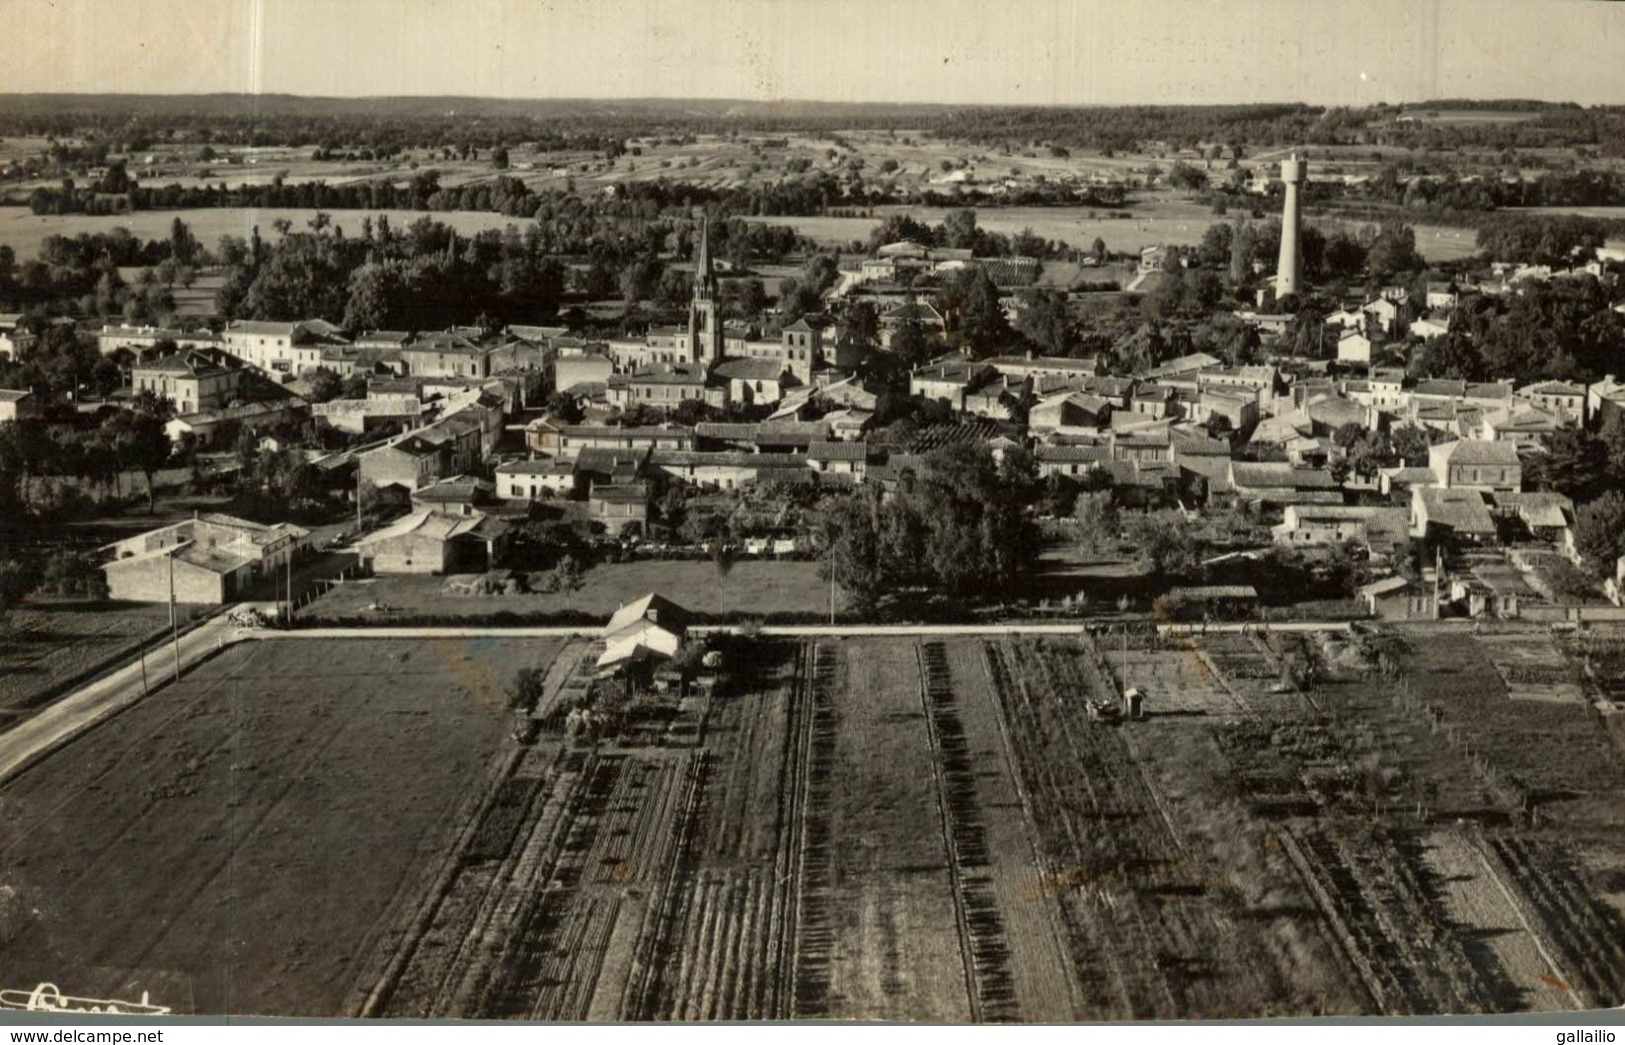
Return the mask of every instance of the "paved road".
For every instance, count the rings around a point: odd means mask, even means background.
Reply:
[[[143,698],[143,665],[139,659],[83,686],[0,735],[0,782],[9,778],[40,757],[111,714]],[[180,637],[179,643],[182,672],[219,646],[234,642],[235,627],[228,624],[223,616],[212,617]],[[146,688],[154,688],[176,677],[174,652],[167,641],[149,648],[145,658]]]

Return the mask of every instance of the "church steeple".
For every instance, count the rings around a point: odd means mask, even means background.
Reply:
[[[701,216],[700,239],[696,257],[696,276],[699,286],[714,282],[714,277],[709,248],[708,225],[708,218]]]
[[[717,299],[717,281],[713,269],[709,247],[708,220],[701,216],[700,239],[696,254],[696,274],[690,306],[688,327],[690,358],[694,361],[712,365],[723,359],[723,337]]]

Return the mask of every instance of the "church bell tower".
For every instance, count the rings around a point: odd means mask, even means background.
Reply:
[[[711,366],[723,359],[723,333],[717,297],[717,281],[713,270],[709,248],[707,219],[702,216],[694,286],[689,310],[688,325],[689,354],[692,361]]]

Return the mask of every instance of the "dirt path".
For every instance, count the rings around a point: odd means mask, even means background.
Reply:
[[[971,1017],[943,838],[930,819],[936,816],[929,742],[920,705],[920,679],[913,645],[893,642],[853,642],[839,645],[833,800],[829,818],[830,836],[835,842],[831,885],[837,898],[830,955],[829,1018],[966,1022]]]
[[[1505,1010],[1570,1011],[1583,1007],[1510,900],[1506,889],[1470,842],[1455,831],[1443,830],[1428,834],[1424,860],[1439,877],[1446,909],[1495,958],[1518,996],[1506,999]]]
[[[1025,1021],[1063,1022],[1082,1018],[1071,967],[1061,935],[1059,913],[1053,894],[1040,886],[1036,827],[1029,822],[1001,727],[999,706],[991,688],[985,656],[978,644],[959,643],[949,646],[948,657],[969,752],[976,765],[986,767],[976,774],[975,789],[986,837],[992,890],[1005,925],[1011,976],[1018,1016]]]

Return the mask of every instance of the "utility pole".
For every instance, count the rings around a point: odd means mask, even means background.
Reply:
[[[172,643],[174,662],[174,677],[177,684],[181,675],[181,664],[178,640],[178,628],[176,618],[176,602],[173,565],[174,557],[174,550],[167,556],[168,568],[169,596],[169,612],[172,637]]]
[[[833,562],[831,562],[830,575],[830,594],[829,611],[830,615],[829,619],[832,626],[836,623],[836,581],[833,566]]]
[[[294,611],[294,596],[291,576],[292,550],[290,546],[287,559],[285,560],[286,570],[285,574],[286,578],[288,603],[287,616],[287,622],[291,624]]]

